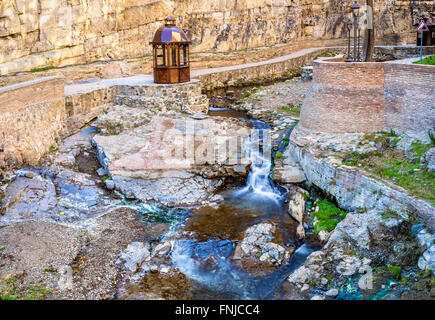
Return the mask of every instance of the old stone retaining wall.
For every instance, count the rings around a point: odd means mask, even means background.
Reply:
[[[174,110],[180,112],[192,113],[199,112],[208,112],[209,102],[207,96],[201,93],[201,82],[198,80],[193,80],[189,82],[177,84],[156,84],[152,81],[136,86],[120,85],[116,87],[117,95],[116,93],[115,103],[132,107],[146,108],[156,112],[165,112],[170,110]]]
[[[357,168],[346,166],[344,165],[340,166],[326,158],[317,155],[314,151],[310,150],[310,146],[302,142],[297,136],[303,137],[307,135],[302,128],[298,125],[293,131],[290,137],[290,141],[288,153],[292,155],[297,164],[301,167],[306,177],[308,183],[315,185],[329,194],[335,199],[340,207],[348,211],[354,211],[358,210],[367,211],[375,208],[382,211],[387,210],[393,210],[399,213],[416,217],[420,222],[424,222],[429,230],[435,231],[435,208],[429,203],[423,200],[416,199],[408,194],[404,189],[386,181],[370,177],[367,173]]]
[[[247,64],[242,66],[237,66],[200,70],[192,72],[192,76],[200,80],[205,91],[233,86],[241,86],[291,78],[299,73],[301,66],[311,64],[318,55],[326,50],[325,47],[313,50],[307,50],[307,54],[296,55],[285,59],[279,58],[269,60],[261,62]]]
[[[0,167],[26,163],[31,164],[36,164],[39,160],[55,143],[55,139],[62,131],[65,117],[64,96],[64,79],[61,77],[49,77],[1,88],[0,89]]]
[[[393,130],[400,134],[405,133],[418,139],[428,141],[429,137],[428,133],[435,125],[435,66],[392,63],[356,63],[334,62],[324,60],[314,62],[313,84],[304,101],[301,112],[301,125],[305,128],[315,132],[332,132],[336,133],[357,132],[372,132]]]

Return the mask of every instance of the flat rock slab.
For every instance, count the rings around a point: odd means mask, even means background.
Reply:
[[[109,211],[120,203],[120,200],[113,199],[103,187],[99,186],[92,176],[87,174],[64,169],[56,175],[52,175],[46,172],[43,173],[34,167],[32,173],[33,178],[29,178],[23,175],[18,176],[7,186],[2,204],[0,208],[2,215],[0,219],[0,226],[22,221],[35,220],[41,220],[58,222],[63,223],[76,223],[86,219]]]
[[[130,198],[134,198],[146,201],[153,200],[168,205],[196,204],[206,200],[221,186],[226,176],[231,175],[242,176],[247,175],[250,162],[241,148],[244,144],[244,140],[251,132],[239,120],[216,117],[197,120],[183,116],[173,117],[154,116],[149,124],[126,130],[117,135],[97,135],[92,139],[97,148],[99,159],[102,165],[109,173],[114,182],[115,188]]]

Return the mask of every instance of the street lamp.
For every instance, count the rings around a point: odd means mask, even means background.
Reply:
[[[359,52],[357,55],[357,32],[358,16],[359,11],[360,7],[357,1],[355,0],[355,1],[351,8],[352,8],[352,10],[354,21],[354,50],[353,54],[354,62],[359,61],[359,57],[356,57],[359,56]],[[359,50],[359,45],[358,47],[358,52]]]
[[[351,62],[354,60],[350,59],[350,47],[351,31],[353,23],[349,20],[348,20],[346,24],[347,33],[348,39],[348,47],[347,60],[346,58],[345,62]]]

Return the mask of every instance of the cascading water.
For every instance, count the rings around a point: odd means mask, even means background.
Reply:
[[[285,277],[285,273],[276,273],[276,277],[279,281],[269,281],[275,276],[271,275],[264,279],[251,276],[240,268],[231,258],[236,245],[235,241],[229,240],[218,241],[211,239],[204,242],[199,242],[195,240],[179,240],[175,241],[172,252],[172,260],[181,272],[215,293],[219,298],[234,299],[263,299],[268,297]],[[282,194],[269,178],[272,167],[271,152],[271,144],[269,140],[269,128],[264,122],[250,119],[253,129],[245,144],[245,150],[247,157],[252,163],[246,184],[243,188],[227,193],[225,197],[227,203],[231,203],[235,210],[239,208],[248,208],[254,211],[259,211],[261,216],[267,216],[282,211]]]
[[[251,166],[246,185],[240,189],[222,193],[225,200],[216,207],[209,208],[205,219],[198,218],[198,210],[186,215],[186,211],[179,212],[168,208],[163,220],[173,221],[173,225],[161,241],[171,241],[172,245],[170,256],[173,266],[193,281],[194,285],[192,289],[193,297],[199,299],[271,299],[291,271],[301,264],[310,253],[315,250],[304,245],[294,252],[289,262],[266,276],[261,277],[252,275],[247,272],[232,259],[237,243],[234,234],[240,234],[249,226],[266,221],[289,218],[284,209],[283,195],[278,187],[274,185],[269,176],[272,168],[271,144],[269,140],[269,127],[263,122],[257,120],[247,119],[253,126],[252,134],[246,139],[244,146],[246,157],[251,160]],[[215,233],[204,232],[204,229],[222,229],[220,224],[224,224],[230,228],[234,227],[233,233],[227,230]],[[148,217],[154,217],[150,211],[155,211],[160,217],[162,208],[151,207],[142,208]],[[200,227],[196,226],[189,229],[189,222],[199,219]]]
[[[263,122],[256,120],[251,120],[254,128],[252,134],[249,136],[245,145],[248,158],[251,162],[251,169],[248,176],[246,186],[235,193],[239,196],[247,196],[251,198],[270,199],[276,202],[282,198],[282,194],[277,189],[269,177],[272,167],[271,152],[270,154],[271,148],[269,129]]]

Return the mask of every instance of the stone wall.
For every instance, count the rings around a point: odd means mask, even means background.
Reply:
[[[340,207],[348,211],[355,211],[360,210],[367,211],[373,209],[377,209],[381,211],[387,210],[393,210],[401,213],[415,215],[419,221],[425,223],[428,229],[434,231],[435,229],[435,209],[430,203],[423,200],[416,199],[408,194],[406,190],[384,180],[379,180],[371,177],[364,171],[356,168],[343,165],[338,166],[334,160],[323,156],[316,155],[316,150],[312,150],[311,146],[298,137],[303,138],[310,134],[298,125],[293,131],[290,137],[290,143],[287,151],[301,167],[306,177],[308,183],[316,186],[328,193],[335,199]]]
[[[435,127],[435,67],[431,66],[394,63],[359,63],[329,62],[325,61],[314,61],[314,68],[313,83],[307,96],[304,101],[301,112],[301,125],[306,129],[316,132],[332,132],[336,133],[357,132],[372,132],[393,130],[400,134],[405,133],[420,140],[429,141],[428,131]]]
[[[285,43],[297,40],[343,38],[346,19],[350,16],[349,8],[354,0],[222,0],[214,1],[192,0],[22,0],[2,0],[0,4],[0,75],[52,65],[56,66],[83,63],[98,60],[106,60],[140,56],[151,52],[148,43],[166,16],[171,15],[176,17],[178,25],[184,29],[193,42],[193,51],[203,51],[207,50],[226,51]],[[402,43],[409,40],[415,41],[410,0],[375,1],[375,17],[377,37],[387,39],[389,43]],[[434,11],[430,4],[419,10],[418,14]]]
[[[268,82],[273,81],[288,79],[293,77],[300,73],[300,67],[304,65],[311,64],[316,57],[321,53],[325,51],[325,47],[313,50],[307,50],[306,54],[296,55],[290,55],[261,62],[246,64],[242,66],[237,66],[200,70],[192,72],[192,76],[200,80],[205,91],[233,86],[241,86]]]
[[[63,96],[64,80],[60,77],[50,77],[6,87],[0,88],[0,167],[11,166],[16,164],[20,165],[24,163],[33,164],[37,164],[41,156],[48,152],[51,146],[55,144],[55,138],[62,132],[65,115]]]
[[[117,94],[115,99],[115,103],[132,107],[146,108],[149,110],[153,110],[157,113],[162,112],[166,112],[171,110],[179,112],[193,113],[198,112],[208,112],[209,102],[207,97],[201,93],[201,82],[198,80],[193,80],[189,82],[177,84],[155,84],[152,80],[137,86],[125,86],[121,85],[116,87]]]

